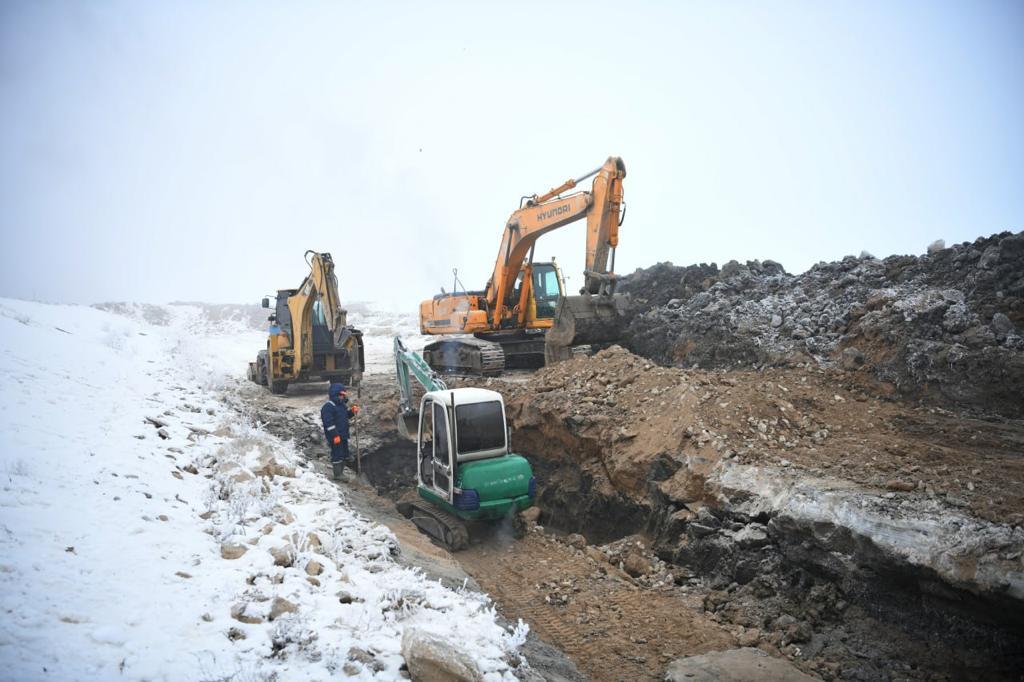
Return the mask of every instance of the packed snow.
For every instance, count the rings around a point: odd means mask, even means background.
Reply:
[[[259,679],[400,678],[404,640],[450,647],[480,680],[515,679],[515,652],[525,639],[527,628],[503,629],[487,596],[467,590],[452,590],[393,560],[400,549],[391,531],[352,512],[341,489],[311,469],[293,447],[248,422],[218,398],[229,377],[239,376],[266,337],[246,315],[211,316],[208,308],[188,305],[88,308],[0,299],[0,372],[5,378],[4,409],[0,411],[0,607],[0,663],[8,679]],[[365,313],[350,321],[365,327],[370,366],[387,367],[392,334],[416,329],[407,319]]]

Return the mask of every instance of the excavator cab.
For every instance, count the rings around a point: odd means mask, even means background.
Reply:
[[[532,304],[533,308],[529,316],[534,319],[550,319],[554,317],[556,306],[560,297],[564,296],[564,287],[560,270],[554,262],[534,264],[532,268],[532,285],[533,297]]]

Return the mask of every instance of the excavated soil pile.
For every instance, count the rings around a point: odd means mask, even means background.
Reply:
[[[993,522],[1024,525],[1024,431],[1019,424],[958,418],[942,409],[907,407],[873,397],[845,373],[815,368],[725,372],[661,367],[615,345],[589,358],[579,358],[542,369],[525,382],[487,381],[506,396],[517,451],[539,454],[538,466],[554,468],[556,475],[580,478],[569,488],[591,501],[597,492],[604,500],[620,499],[621,505],[613,509],[580,507],[560,482],[549,504],[566,506],[563,523],[569,531],[581,530],[571,519],[596,527],[605,515],[609,518],[608,536],[615,536],[617,522],[626,528],[667,504],[681,510],[715,502],[704,483],[707,473],[723,459],[735,463],[800,468],[811,474],[832,476],[884,492],[935,500]]]
[[[773,261],[678,267],[665,262],[623,278],[619,291],[630,294],[634,304],[626,345],[636,353],[667,366],[723,368],[819,365],[864,371],[880,383],[878,389],[908,397],[927,397],[946,406],[967,407],[1012,417],[1024,416],[1024,248],[1024,233],[1004,233],[917,256],[893,256],[880,260],[866,254],[816,266],[801,275],[791,275]]]
[[[705,594],[704,609],[766,650],[820,665],[835,664],[845,679],[886,679],[897,669],[901,676],[926,678],[952,668],[998,678],[1023,663],[1024,591],[1024,426],[1017,422],[964,419],[942,409],[906,406],[876,398],[855,375],[816,367],[731,371],[667,368],[614,346],[594,355],[547,367],[524,381],[492,379],[485,384],[504,393],[513,430],[513,449],[529,457],[538,477],[541,524],[605,545],[604,554],[629,572],[629,561],[655,567],[656,582],[666,570],[679,582],[692,574],[713,591]],[[649,552],[646,558],[616,557],[615,541],[632,533],[644,535]],[[810,667],[821,675],[831,668]]]

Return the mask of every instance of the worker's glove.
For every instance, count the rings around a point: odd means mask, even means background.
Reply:
[[[350,408],[354,414],[358,414],[360,412],[360,408],[358,405],[354,405]]]
[[[339,445],[342,443],[342,439],[340,435],[335,435],[332,441],[333,445]]]

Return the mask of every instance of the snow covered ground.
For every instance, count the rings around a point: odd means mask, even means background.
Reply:
[[[510,632],[500,626],[485,595],[447,588],[392,560],[399,547],[390,531],[352,513],[340,488],[304,466],[304,459],[290,446],[249,423],[217,398],[228,376],[239,376],[266,336],[242,318],[213,320],[200,306],[175,305],[110,311],[0,299],[0,374],[5,378],[0,423],[0,668],[7,679],[134,679],[161,680],[399,678],[409,650],[453,652],[474,678],[515,679],[515,652],[525,638],[525,625]],[[365,329],[370,368],[389,368],[392,333],[417,330],[405,319],[367,313],[352,321]]]

